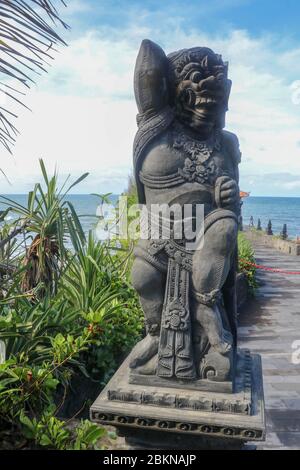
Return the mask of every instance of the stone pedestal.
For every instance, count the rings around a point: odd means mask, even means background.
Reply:
[[[147,385],[133,384],[129,376],[129,368],[130,356],[124,362],[92,406],[90,413],[93,421],[103,424],[115,426],[120,435],[124,436],[131,448],[158,449],[189,449],[230,448],[237,449],[242,447],[246,441],[264,441],[265,433],[264,406],[261,361],[259,355],[251,355],[248,350],[239,350],[237,355],[236,374],[233,388],[227,387],[223,383],[213,383],[207,380],[199,390],[182,383],[175,388],[173,384],[166,381],[166,385],[151,383],[150,376]],[[213,391],[209,391],[210,385]]]

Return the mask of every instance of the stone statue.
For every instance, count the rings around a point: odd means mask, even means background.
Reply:
[[[190,251],[184,248],[184,240],[141,240],[135,250],[135,260],[132,272],[132,282],[139,295],[146,321],[147,335],[136,347],[130,365],[135,374],[191,380],[204,379],[223,381],[231,377],[236,345],[236,313],[235,280],[237,235],[240,206],[238,183],[238,166],[240,158],[238,139],[234,134],[223,130],[231,85],[227,75],[227,64],[222,61],[222,57],[206,47],[197,47],[182,50],[166,55],[160,47],[149,40],[144,40],[139,51],[135,72],[135,94],[139,112],[137,120],[139,127],[134,144],[134,166],[140,204],[146,204],[149,214],[153,204],[179,204],[204,205],[204,243],[201,248]]]
[[[132,448],[178,449],[241,448],[244,442],[264,440],[265,426],[261,359],[247,350],[237,348],[236,303],[237,236],[240,213],[240,195],[238,185],[238,167],[241,156],[237,137],[224,129],[231,83],[227,76],[227,64],[209,48],[199,47],[177,51],[166,56],[161,48],[149,40],[143,40],[136,63],[134,83],[138,112],[138,130],[134,144],[134,167],[139,200],[143,209],[143,234],[135,248],[135,258],[132,270],[132,283],[139,295],[145,318],[147,336],[138,343],[91,407],[91,419],[99,423],[114,426]],[[198,207],[202,208],[201,229],[190,234],[176,229],[187,223],[196,227],[199,217]],[[161,214],[154,211],[157,206],[178,209]],[[163,237],[165,225],[170,227],[169,237]],[[186,215],[187,206],[191,209]]]

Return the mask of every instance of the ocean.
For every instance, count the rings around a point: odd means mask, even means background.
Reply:
[[[272,223],[273,234],[279,234],[282,230],[284,222],[287,224],[288,237],[293,239],[300,235],[300,197],[254,197],[250,196],[244,200],[242,208],[243,222],[244,226],[249,226],[250,218],[252,216],[254,220],[254,226],[257,226],[258,219],[260,217],[262,229],[265,230],[270,219]]]
[[[86,234],[90,230],[95,228],[99,220],[97,216],[97,210],[101,201],[98,197],[91,195],[73,195],[71,194],[66,197],[66,200],[70,201],[73,205],[80,219],[84,231]],[[23,206],[27,206],[27,201],[28,195],[18,194],[20,195],[1,195],[10,199]],[[6,210],[7,206],[3,202],[0,194],[0,211]],[[113,205],[117,201],[118,197],[117,195],[112,195],[110,199]],[[8,221],[14,217],[9,216],[5,219]],[[103,234],[105,239],[105,234]]]
[[[252,215],[255,227],[259,217],[261,220],[262,228],[265,229],[269,220],[271,220],[274,234],[279,234],[286,222],[289,238],[295,238],[300,235],[300,198],[280,197],[250,197],[244,199],[242,210],[244,226],[248,226]],[[85,232],[94,227],[98,220],[96,215],[99,204],[99,198],[91,195],[69,195],[68,199],[74,206],[79,215]],[[20,204],[26,205],[27,195],[9,195],[8,197]],[[117,200],[117,196],[113,195],[111,199],[113,203]],[[0,210],[5,209],[0,201]]]

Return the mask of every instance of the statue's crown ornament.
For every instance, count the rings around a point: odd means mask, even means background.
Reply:
[[[179,51],[171,53],[167,57],[169,64],[169,82],[177,85],[182,80],[186,79],[186,75],[194,65],[199,69],[200,64],[200,70],[199,70],[204,78],[212,74],[214,75],[221,72],[225,73],[227,79],[227,74],[228,64],[223,62],[221,55],[214,53],[211,49],[204,47],[196,47],[188,49],[183,49]]]

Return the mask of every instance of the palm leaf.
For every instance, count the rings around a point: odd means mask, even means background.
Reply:
[[[0,0],[0,94],[4,94],[7,100],[5,107],[0,105],[0,143],[10,152],[16,140],[18,132],[13,123],[17,116],[11,109],[12,102],[26,107],[20,96],[24,94],[18,88],[30,87],[34,81],[33,74],[40,74],[45,71],[48,64],[53,57],[52,52],[55,52],[55,45],[66,43],[54,30],[59,26],[68,29],[67,24],[62,21],[54,4],[61,4],[66,6],[65,0]]]

